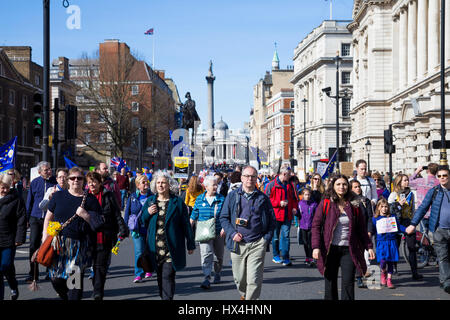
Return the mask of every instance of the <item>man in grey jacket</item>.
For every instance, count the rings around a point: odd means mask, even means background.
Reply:
[[[255,300],[259,298],[262,286],[264,266],[264,261],[267,244],[271,241],[275,227],[275,217],[272,205],[269,198],[263,193],[256,188],[257,174],[257,170],[251,166],[246,166],[243,170],[241,178],[242,180],[242,186],[228,194],[226,198],[220,214],[220,219],[221,225],[226,234],[226,244],[231,253],[233,277],[242,300]]]

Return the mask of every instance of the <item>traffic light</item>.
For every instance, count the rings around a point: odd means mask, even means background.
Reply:
[[[72,139],[76,139],[77,137],[77,107],[72,105],[67,105],[65,109],[65,139],[67,140]]]
[[[36,93],[33,97],[33,109],[34,115],[33,126],[33,136],[36,137],[41,137],[42,135],[42,131],[43,119],[42,115],[43,107],[43,95],[40,93]]]
[[[395,145],[393,145],[393,138],[392,129],[386,129],[388,130],[384,130],[384,153],[388,153],[387,154],[391,153],[395,153]]]
[[[155,166],[155,162],[153,160],[152,164],[152,168],[153,170]]]

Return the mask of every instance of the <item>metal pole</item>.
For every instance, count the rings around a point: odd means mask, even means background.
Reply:
[[[393,174],[392,161],[392,154],[393,148],[392,143],[389,150],[389,189],[392,193],[391,185],[392,185]],[[390,124],[389,126],[389,130],[392,134],[392,124]]]
[[[59,98],[55,98],[54,101],[54,105],[53,109],[54,117],[53,138],[53,168],[57,169],[58,167],[58,156],[59,136]]]
[[[304,107],[304,163],[305,177],[306,175],[307,170],[306,165],[306,102],[309,101],[305,98],[303,99]]]
[[[138,130],[138,166],[141,171],[143,166],[143,131],[141,125]]]
[[[335,60],[336,58],[336,151],[337,149],[336,158],[336,169],[338,173],[339,171],[339,163],[340,159],[339,158],[339,60],[340,60],[339,56],[339,52],[338,51]]]
[[[44,37],[43,56],[44,60],[43,62],[44,66],[43,75],[43,134],[42,153],[42,157],[43,161],[49,161],[49,116],[50,94],[49,78],[50,64],[50,0],[43,0],[43,29]]]
[[[448,165],[447,156],[446,146],[446,142],[445,115],[445,0],[441,0],[441,69],[440,80],[441,84],[440,88],[441,92],[441,140],[440,161],[440,165]]]

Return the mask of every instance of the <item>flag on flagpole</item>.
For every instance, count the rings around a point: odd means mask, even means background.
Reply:
[[[15,165],[15,153],[17,138],[17,136],[12,139],[2,146],[0,148],[0,172],[11,169],[14,169]]]
[[[110,166],[116,168],[119,166],[121,159],[120,157],[114,156],[116,157],[111,158],[110,162]]]
[[[324,174],[322,175],[322,179],[325,179],[329,177],[333,171],[335,166],[337,154],[337,150],[336,150],[333,155],[329,161]]]
[[[78,167],[77,165],[68,158],[65,156],[64,155],[65,164],[67,169],[71,169],[73,167]]]
[[[154,29],[152,28],[148,30],[143,34],[148,35],[153,35],[154,31]]]

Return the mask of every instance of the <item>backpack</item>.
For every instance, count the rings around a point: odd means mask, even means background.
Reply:
[[[323,213],[326,213],[322,215],[321,233],[323,236],[323,233],[326,217],[328,214],[330,208],[331,202],[330,204],[330,199],[325,198],[324,200]],[[357,219],[356,218],[359,214],[359,208],[357,207],[355,207],[356,211],[356,213],[357,214],[353,215],[353,219]]]

